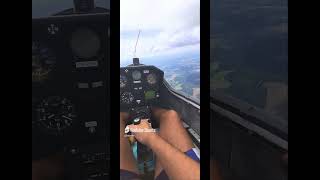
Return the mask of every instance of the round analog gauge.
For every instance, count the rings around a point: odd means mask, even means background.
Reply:
[[[100,38],[99,38],[98,34],[91,30],[86,28],[81,28],[72,33],[71,42],[70,42],[72,50],[74,54],[75,55],[80,58],[87,59],[97,56],[101,46]]]
[[[54,70],[56,63],[56,57],[55,57],[53,52],[48,48],[43,46],[39,43],[35,42],[32,42],[32,82],[35,83],[40,83],[45,81],[49,79],[52,71]]]
[[[142,76],[140,71],[136,70],[132,72],[132,76],[133,80],[135,80],[136,81],[141,79],[141,75]]]
[[[125,103],[123,104],[128,104],[128,105],[132,103],[134,99],[134,97],[132,93],[128,92],[124,92],[123,94],[122,92],[121,98],[121,102]]]
[[[62,134],[64,130],[65,130],[72,125],[76,117],[74,105],[72,104],[70,100],[57,96],[53,96],[45,99],[41,102],[37,110],[37,121],[41,128],[45,130],[45,132],[52,134],[52,133],[57,135]]]
[[[121,75],[120,76],[120,88],[124,88],[126,86],[127,82],[127,78],[125,76]]]
[[[148,75],[147,78],[147,82],[152,85],[153,85],[157,83],[157,76],[154,74],[152,73]]]

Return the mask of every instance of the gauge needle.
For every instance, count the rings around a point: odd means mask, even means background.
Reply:
[[[49,116],[48,119],[50,119],[56,115],[53,114]]]
[[[62,117],[67,119],[71,121],[72,121],[72,119],[64,115],[62,115]]]
[[[57,123],[57,128],[59,132],[61,128],[59,127],[61,126],[60,123]]]

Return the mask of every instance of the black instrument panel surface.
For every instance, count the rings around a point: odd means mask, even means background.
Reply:
[[[44,18],[32,19],[32,110],[33,144],[41,144],[51,139],[52,146],[67,144],[70,142],[82,144],[91,143],[100,139],[105,139],[107,135],[106,129],[108,125],[107,116],[109,109],[109,103],[108,103],[109,93],[109,13],[99,13],[95,14],[67,15],[59,16],[55,16]],[[61,133],[52,133],[46,130],[41,124],[51,125],[47,127],[58,127],[48,123],[38,123],[43,118],[39,117],[39,111],[44,111],[41,105],[45,104],[46,100],[51,98],[61,99],[62,104],[65,101],[72,105],[74,114],[72,124],[68,114],[63,115],[71,126]],[[50,107],[50,113],[61,114],[59,107],[66,107],[57,105],[52,106],[48,105],[43,107]],[[54,114],[45,116],[45,119],[55,117]]]
[[[140,65],[142,66],[132,66],[124,67],[120,68],[120,106],[123,108],[130,108],[149,105],[156,101],[160,98],[160,94],[159,89],[163,82],[163,78],[164,72],[154,66]]]

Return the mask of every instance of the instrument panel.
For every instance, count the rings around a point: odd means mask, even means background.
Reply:
[[[32,19],[32,120],[33,140],[35,144],[41,146],[50,139],[53,147],[57,144],[82,143],[92,142],[107,138],[106,125],[107,127],[107,116],[109,109],[108,97],[109,90],[108,86],[109,50],[109,12],[104,13],[54,16],[43,18]]]
[[[63,152],[66,162],[71,166],[66,167],[66,171],[70,179],[107,179],[109,172],[109,149],[110,145],[109,124],[109,89],[110,85],[109,80],[109,26],[109,10],[100,13],[59,15],[42,18],[32,19],[32,160],[40,159],[57,153]]]
[[[159,69],[153,66],[140,65],[138,66],[132,66],[124,67],[120,68],[120,107],[125,108],[131,108],[149,105],[156,101],[160,98],[160,94],[159,89],[163,82],[163,78],[164,72]]]

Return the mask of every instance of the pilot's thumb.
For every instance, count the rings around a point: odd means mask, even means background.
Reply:
[[[129,128],[130,132],[134,133],[135,132],[131,130],[136,129],[137,129],[136,125],[131,124],[131,125],[126,126]]]

